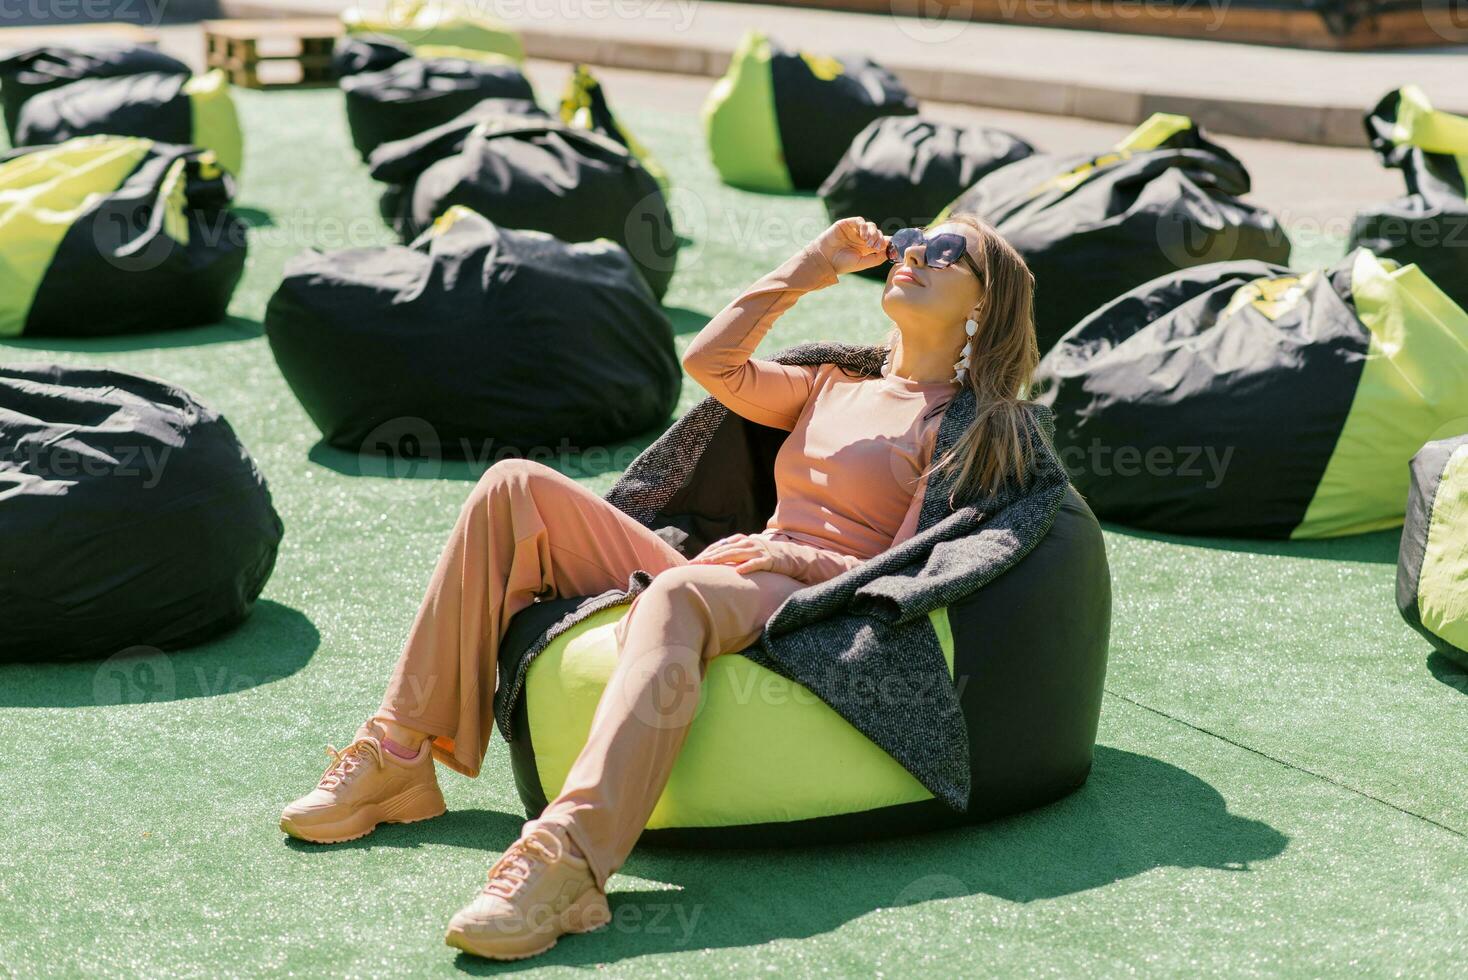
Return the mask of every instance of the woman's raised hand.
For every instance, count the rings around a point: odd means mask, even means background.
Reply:
[[[815,239],[815,245],[827,259],[838,274],[845,274],[877,266],[885,260],[888,237],[883,235],[875,223],[859,217],[848,217],[837,221]]]

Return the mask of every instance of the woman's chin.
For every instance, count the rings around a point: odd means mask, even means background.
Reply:
[[[888,282],[882,295],[882,302],[884,307],[890,306],[896,309],[910,309],[920,304],[920,298],[915,295],[922,287],[900,280]]]

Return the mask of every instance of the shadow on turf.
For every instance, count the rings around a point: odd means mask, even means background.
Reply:
[[[238,317],[228,317],[218,323],[191,328],[145,333],[114,335],[89,338],[65,337],[10,337],[0,340],[6,346],[29,349],[103,353],[110,353],[149,349],[166,349],[201,346],[250,340],[263,336],[263,328],[259,322]]]
[[[929,901],[983,894],[1014,903],[1051,899],[1106,886],[1164,866],[1247,872],[1251,863],[1270,859],[1284,851],[1289,839],[1266,823],[1229,813],[1226,801],[1212,785],[1177,767],[1140,754],[1098,746],[1090,782],[1073,796],[1035,812],[970,828],[854,845],[772,850],[638,848],[622,870],[626,874],[667,884],[668,888],[617,890],[610,895],[613,917],[608,927],[591,935],[566,937],[547,953],[519,963],[495,963],[460,953],[455,965],[469,973],[501,973],[556,965],[587,966],[657,953],[744,946],[823,934],[867,914]],[[413,825],[384,826],[363,840],[323,848],[288,840],[287,846],[328,858],[344,850],[437,844],[498,853],[520,833],[521,815],[470,809]]]
[[[1168,534],[1103,522],[1105,531],[1134,538],[1214,550],[1309,559],[1381,564],[1397,564],[1401,531],[1397,529],[1326,539],[1296,540],[1224,538]]]
[[[1454,689],[1461,693],[1468,694],[1468,669],[1453,660],[1439,651],[1433,651],[1426,660],[1426,664],[1433,677],[1441,683]]]
[[[391,453],[355,452],[338,448],[320,440],[307,452],[310,461],[345,476],[405,479],[427,479],[476,481],[499,459],[512,458],[513,454],[493,446],[486,447],[472,458],[440,456],[425,452],[415,444],[393,445]],[[579,480],[597,477],[610,472],[620,473],[644,449],[663,433],[665,425],[630,440],[597,449],[593,452],[565,451],[526,454],[525,458],[542,462],[568,477]]]
[[[106,659],[44,664],[0,664],[0,707],[88,707],[163,702],[230,694],[282,679],[305,666],[319,645],[319,633],[307,617],[295,609],[262,599],[243,623],[229,633],[196,647],[166,653],[147,648],[133,648]]]
[[[691,334],[699,332],[711,319],[710,315],[685,308],[664,305],[663,309],[671,321],[675,335]]]

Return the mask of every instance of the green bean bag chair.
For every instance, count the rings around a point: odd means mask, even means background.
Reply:
[[[216,69],[198,77],[155,72],[77,81],[32,96],[21,109],[12,135],[15,146],[48,145],[83,136],[104,135],[143,137],[159,142],[194,146],[213,151],[219,163],[238,179],[241,174],[243,161],[243,135],[225,72]]]
[[[186,64],[149,46],[123,43],[104,43],[82,46],[44,45],[13,52],[0,59],[0,101],[8,134],[14,134],[21,107],[35,94],[84,79],[107,78],[146,73],[161,73],[187,76],[191,72]]]
[[[1036,399],[1056,412],[1056,449],[1073,482],[1102,519],[1163,532],[1273,538],[1323,538],[1390,528],[1402,524],[1408,491],[1408,462],[1424,441],[1468,431],[1468,315],[1415,265],[1401,266],[1359,249],[1331,268],[1302,273],[1260,262],[1229,262],[1186,269],[1145,284],[1103,307],[1060,340],[1038,367]]]
[[[243,621],[272,572],[283,530],[264,478],[226,420],[187,391],[155,379],[101,368],[31,364],[0,367],[0,539],[7,543],[0,550],[0,661],[54,661],[111,655],[138,646],[172,649],[199,643]]]
[[[228,209],[234,185],[212,152],[140,138],[97,136],[74,139],[58,145],[22,149],[0,157],[0,335],[88,337],[169,330],[208,324],[222,319],[245,266],[247,227]]]
[[[1048,534],[1019,564],[985,587],[930,615],[960,697],[969,735],[973,787],[966,815],[935,799],[910,773],[805,688],[736,653],[714,659],[704,680],[701,704],[667,786],[648,823],[643,841],[698,846],[756,846],[854,840],[917,832],[990,819],[1047,804],[1078,788],[1088,776],[1100,709],[1109,635],[1110,578],[1098,521],[1072,490]],[[554,637],[531,661],[512,713],[511,764],[527,816],[536,816],[558,791],[585,739],[599,698],[617,658],[613,627],[628,608],[625,604],[601,610]],[[512,619],[501,647],[501,677],[515,677],[527,650],[560,619],[588,598],[553,598],[532,604]],[[749,465],[741,452],[721,456],[730,484],[743,489]],[[753,461],[785,433],[755,431]],[[501,687],[497,701],[511,696]]]
[[[503,22],[485,12],[485,6],[470,3],[418,0],[389,0],[384,9],[365,10],[359,7],[348,8],[340,16],[347,35],[374,41],[394,41],[416,48],[425,46],[442,48],[449,47],[470,51],[503,55],[516,62],[523,62],[525,57],[520,35]]]
[[[1468,306],[1468,118],[1435,109],[1419,87],[1407,86],[1387,94],[1364,118],[1369,143],[1384,167],[1400,170],[1406,186],[1406,196],[1358,212],[1352,227],[1350,247],[1364,247],[1403,264],[1415,263],[1461,306]]]
[[[816,189],[838,163],[852,141],[871,121],[884,116],[915,114],[918,104],[893,73],[863,55],[832,56],[787,48],[757,30],[747,32],[734,52],[730,65],[703,104],[701,112],[711,161],[725,183],[746,189],[768,191]]]
[[[1400,546],[1396,591],[1398,606],[1406,621],[1443,654],[1468,669],[1468,435],[1428,443],[1411,459],[1411,492]]]
[[[1098,308],[1131,289],[1179,269],[1221,261],[1253,259],[1286,265],[1292,246],[1274,216],[1240,198],[1250,190],[1250,176],[1240,160],[1211,140],[1186,116],[1157,113],[1114,146],[1095,155],[1036,154],[991,172],[955,199],[937,216],[940,220],[952,211],[974,212],[992,224],[1024,256],[1036,279],[1034,316],[1041,352],[1047,350],[1068,330]]]

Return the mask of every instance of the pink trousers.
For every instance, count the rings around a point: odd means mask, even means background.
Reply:
[[[630,572],[641,567],[654,576],[617,625],[618,663],[599,702],[588,738],[559,794],[539,818],[563,825],[587,859],[602,888],[633,848],[666,783],[696,709],[704,669],[712,657],[748,647],[783,600],[803,584],[792,577],[768,571],[738,573],[731,565],[692,564],[660,537],[582,485],[542,463],[509,458],[492,465],[470,494],[444,547],[377,714],[432,737],[434,758],[459,772],[476,777],[492,730],[497,653],[509,619],[539,595],[590,595],[625,586]]]

